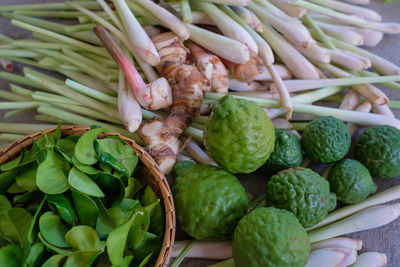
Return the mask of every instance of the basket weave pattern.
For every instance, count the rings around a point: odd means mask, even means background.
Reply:
[[[175,237],[176,223],[174,203],[171,191],[167,181],[165,177],[155,162],[146,151],[132,140],[121,135],[118,133],[110,132],[108,133],[99,135],[100,138],[107,136],[117,136],[122,139],[134,149],[144,166],[144,174],[137,178],[142,180],[147,184],[151,186],[158,196],[163,202],[165,213],[165,217],[166,227],[164,235],[163,245],[156,263],[155,267],[168,266],[172,252]],[[21,139],[14,142],[4,149],[0,151],[0,165],[8,161],[17,157],[25,148],[29,148],[32,144],[32,141],[38,139],[42,136],[42,132],[36,132]],[[77,126],[62,126],[61,131],[62,136],[77,135],[82,135],[90,129],[89,127]],[[43,131],[48,134],[56,130],[56,128],[51,128]]]

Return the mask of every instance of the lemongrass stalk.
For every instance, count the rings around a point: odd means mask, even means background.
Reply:
[[[201,241],[197,241],[193,247],[186,255],[187,258],[197,258],[214,259],[218,260],[227,259],[232,257],[232,246],[230,241],[213,242]],[[174,244],[174,248],[171,257],[176,258],[182,251],[186,245],[191,241],[186,240],[184,241],[176,241]]]
[[[32,58],[36,57],[40,57],[40,54],[37,53],[33,51],[20,49],[0,49],[0,57],[6,56],[15,57],[25,57],[29,58],[32,57]]]
[[[186,256],[190,251],[196,243],[198,241],[194,240],[190,240],[184,247],[177,257],[176,258],[171,264],[170,267],[178,267]]]
[[[354,15],[357,17],[365,19],[371,21],[381,21],[381,16],[375,11],[370,9],[349,4],[334,0],[308,0],[310,1],[337,11],[343,12],[349,14]]]
[[[41,106],[38,108],[38,112],[61,120],[67,121],[70,123],[78,125],[98,125],[107,129],[113,132],[116,132],[121,134],[124,136],[132,138],[136,142],[141,145],[143,144],[142,140],[135,133],[131,133],[124,129],[113,125],[94,120],[86,118],[86,117],[75,114],[69,112],[46,106]]]
[[[321,47],[316,44],[316,45],[306,47],[306,48],[301,46],[295,45],[294,46],[297,50],[307,58],[315,62],[324,63],[330,63],[331,60],[331,56],[330,51]]]
[[[232,6],[233,11],[249,26],[254,30],[259,32],[262,31],[262,24],[260,20],[258,18],[253,12],[246,8],[241,6]]]
[[[300,23],[291,23],[290,21],[286,21],[274,16],[268,12],[265,8],[253,2],[251,2],[248,7],[251,10],[265,23],[271,24],[275,28],[285,36],[289,40],[295,44],[299,46],[307,47],[315,44],[315,40],[311,36],[307,29]]]
[[[215,25],[215,23],[208,15],[201,11],[192,11],[192,23],[195,24],[211,25]]]
[[[119,68],[118,66],[113,59],[106,58],[102,57],[100,57],[97,55],[85,52],[80,52],[79,54],[91,60],[96,63],[101,64],[103,67],[108,68],[118,69]]]
[[[304,113],[317,116],[333,116],[343,121],[356,123],[360,125],[383,125],[387,124],[400,129],[400,121],[386,116],[375,114],[368,114],[361,112],[342,110],[334,108],[311,105],[301,104],[297,103],[293,103],[293,111],[295,112]],[[280,103],[274,100],[267,99],[263,99],[233,95],[234,97],[239,98],[245,99],[256,102],[260,106],[266,108],[280,108]],[[211,100],[215,100],[225,96],[222,94],[206,92],[206,99]]]
[[[61,103],[71,105],[79,105],[80,103],[72,99],[59,95],[47,93],[45,92],[37,91],[32,94],[32,98],[35,100],[42,102],[46,102],[51,104],[56,103]]]
[[[367,101],[364,101],[363,103],[358,106],[355,110],[356,111],[369,113],[370,112],[372,107],[371,102]],[[356,131],[357,127],[358,126],[352,123],[347,123],[348,130],[351,136],[352,136],[355,131]]]
[[[89,32],[67,33],[65,30],[65,24],[57,23],[46,20],[21,15],[14,13],[2,12],[1,15],[10,19],[18,20],[37,27],[44,29],[48,31],[57,33],[69,36],[92,44],[99,45],[101,44],[94,34],[93,32]]]
[[[206,152],[202,150],[200,146],[195,142],[191,140],[187,141],[185,149],[188,154],[197,162],[201,164],[207,164],[215,166],[217,166],[217,165],[210,157]]]
[[[30,111],[35,108],[24,108],[20,109],[17,109],[9,111],[4,114],[4,118],[6,118],[7,119],[20,114]]]
[[[258,53],[260,57],[265,65],[269,65],[274,63],[274,55],[268,43],[256,32],[233,11],[229,6],[225,5],[221,5],[220,8],[234,20],[238,23],[245,29],[248,31],[248,32],[253,38],[257,45],[258,49]]]
[[[233,39],[212,32],[190,24],[186,24],[191,34],[190,39],[199,45],[207,49],[213,53],[234,63],[241,64],[249,60],[250,56],[248,47],[237,41]]]
[[[35,108],[39,106],[40,104],[39,102],[33,101],[20,101],[18,102],[0,102],[0,110],[9,109],[20,109],[31,108]]]
[[[318,79],[319,76],[313,65],[303,56],[291,45],[281,36],[273,29],[269,26],[263,24],[263,32],[259,34],[261,34],[269,43],[273,49],[285,64],[295,77],[302,79]]]
[[[349,110],[353,110],[360,104],[362,100],[361,95],[355,90],[351,89],[350,88],[344,96],[343,100],[340,105],[339,107],[340,109]]]
[[[13,66],[12,61],[9,60],[4,58],[0,58],[0,66],[5,70],[9,72],[11,72],[13,70]]]
[[[29,101],[30,99],[24,96],[19,95],[5,90],[0,90],[0,98],[12,101]]]
[[[71,45],[60,43],[55,43],[43,42],[35,40],[31,40],[27,39],[29,40],[16,40],[12,42],[13,45],[17,47],[23,47],[27,49],[37,48],[50,49],[54,49],[58,50],[63,48],[76,49],[76,47]]]
[[[336,77],[343,78],[348,78],[355,77],[350,73],[345,71],[338,67],[331,64],[315,62],[312,62],[320,68],[324,70],[329,72],[331,74]]]
[[[84,24],[79,24],[68,26],[65,27],[66,32],[73,33],[77,32],[88,31],[93,30],[93,27],[97,24],[91,23],[88,23]]]
[[[307,9],[296,6],[289,2],[285,0],[270,0],[270,2],[283,11],[290,16],[296,18],[301,18],[306,14],[306,10]]]
[[[124,0],[116,0],[114,3],[124,26],[127,36],[134,48],[142,59],[146,62],[153,66],[159,64],[160,58],[156,49],[150,38],[136,19],[135,17]]]
[[[109,95],[114,95],[116,94],[114,93],[118,91],[117,85],[110,83],[106,83],[106,84],[97,80],[92,77],[80,72],[69,71],[65,70],[59,70],[60,74],[61,73],[70,79],[74,80],[90,88],[92,88]]]
[[[368,68],[368,66],[362,61],[358,58],[346,53],[342,50],[338,50],[332,51],[334,50],[328,50],[332,62],[336,64],[344,67],[351,70],[359,70]],[[325,63],[330,63],[328,62],[322,62]]]
[[[315,89],[324,87],[333,86],[337,86],[354,85],[358,84],[377,83],[391,81],[400,81],[400,76],[381,76],[377,77],[365,77],[343,78],[317,79],[318,80],[285,80],[284,82],[290,92],[294,92],[299,91]]]
[[[282,20],[296,24],[301,24],[301,22],[295,18],[291,17],[276,6],[272,4],[267,0],[256,0],[255,2],[263,7],[272,15]]]
[[[37,115],[35,115],[34,118],[36,121],[48,122],[49,123],[54,123],[58,124],[59,122],[63,124],[68,124],[68,122],[66,122],[66,121],[51,117],[51,116],[39,114]]]
[[[78,92],[91,97],[104,103],[115,105],[118,105],[118,101],[117,98],[106,94],[91,88],[70,79],[65,80],[65,85],[70,88]]]
[[[27,10],[58,10],[58,9],[62,10],[66,10],[71,9],[71,7],[65,3],[39,3],[37,4],[33,4],[11,5],[1,5],[0,7],[0,11],[8,11]],[[95,10],[99,10],[100,8],[98,4],[94,1],[90,1],[86,2],[82,2],[79,4],[83,6],[86,8]]]
[[[187,161],[191,161],[193,163],[197,163],[189,157],[181,153],[180,154],[176,156],[176,162]]]
[[[360,70],[352,74],[363,76],[361,77],[375,77],[379,76],[379,74],[372,72],[364,70]],[[400,91],[400,84],[395,82],[382,82],[381,84],[389,88],[393,89],[397,91]]]
[[[363,44],[364,46],[373,47],[377,45],[382,39],[384,34],[382,32],[374,30],[358,28],[355,28],[354,31],[362,36],[363,40]]]
[[[157,79],[157,75],[150,65],[145,62],[132,46],[130,42],[126,36],[123,33],[108,22],[99,16],[89,10],[83,8],[78,5],[72,3],[68,3],[73,6],[77,9],[89,16],[97,22],[106,28],[110,31],[119,39],[120,39],[125,46],[132,54],[145,73],[147,77],[148,81],[153,81]]]
[[[292,127],[291,123],[287,120],[282,118],[279,118],[272,120],[272,122],[274,126],[275,129],[291,129]]]
[[[351,28],[346,26],[336,25],[329,24],[321,22],[317,22],[318,26],[320,26],[327,34],[345,42],[358,46],[364,44],[364,40],[363,36]]]
[[[324,248],[312,251],[310,253],[308,262],[304,267],[311,267],[332,266],[348,266],[352,264],[356,261],[357,251],[349,248],[342,248]],[[328,265],[324,265],[325,262]]]
[[[15,93],[16,94],[20,95],[29,99],[32,99],[32,93],[33,95],[34,91],[29,90],[25,88],[18,86],[14,84],[10,83],[10,88],[11,92]]]
[[[64,80],[56,78],[53,76],[48,75],[42,72],[37,71],[28,67],[24,67],[23,70],[24,74],[30,74],[35,76],[41,79],[44,79],[50,81],[59,85],[63,85],[64,84]]]
[[[372,110],[374,113],[383,115],[388,116],[394,118],[395,118],[395,116],[388,105],[380,105],[373,103],[372,104]]]
[[[258,55],[258,47],[255,41],[249,33],[239,24],[213,4],[208,2],[200,2],[199,5],[202,9],[216,24],[219,29],[223,32],[225,36],[229,37],[247,46],[249,50],[251,56],[255,56]]]
[[[71,18],[69,19],[75,18],[82,15],[82,13],[74,11],[56,11],[44,10],[46,11],[40,10],[17,10],[19,11],[14,11],[16,14],[28,16],[37,17],[59,18],[61,19],[64,18]]]
[[[368,208],[334,223],[319,228],[308,232],[309,237],[311,243],[317,242],[322,240],[347,234],[364,230],[373,229],[378,227],[383,226],[397,219],[400,214],[400,204],[398,203],[391,205],[379,205]]]
[[[11,22],[12,24],[21,28],[42,34],[54,39],[77,47],[91,52],[97,54],[104,56],[105,52],[104,48],[97,47],[77,40],[60,34],[43,29],[17,20],[12,19]]]
[[[172,103],[172,96],[171,89],[166,79],[163,77],[147,84],[143,80],[130,60],[112,38],[110,34],[101,26],[96,26],[95,31],[109,52],[120,67],[129,83],[137,101],[145,108],[154,110],[169,107]]]
[[[336,237],[338,238],[333,238],[325,240],[311,244],[310,249],[311,251],[324,248],[347,248],[355,250],[361,250],[362,248],[362,240],[354,239],[346,237]]]
[[[175,33],[179,38],[183,40],[187,40],[189,38],[190,34],[189,30],[187,29],[180,19],[179,19],[171,13],[164,8],[157,4],[149,0],[137,0],[136,2],[140,4],[142,6],[160,21],[163,25]]]
[[[303,131],[307,125],[309,123],[307,122],[294,122],[290,123],[292,124],[292,129],[298,131]],[[302,167],[304,167],[303,165],[302,163]],[[309,163],[306,165],[307,166]],[[311,160],[310,161],[311,163]]]
[[[308,2],[302,0],[298,0],[294,3],[309,10],[316,11],[336,18],[360,27],[381,31],[387,34],[396,34],[400,33],[400,24],[394,23],[384,23],[369,21],[352,16],[341,13],[328,8],[324,7]]]
[[[271,75],[267,69],[266,66],[262,65],[258,65],[258,68],[260,72],[260,74],[253,79],[256,81],[271,81],[272,79]],[[293,77],[291,72],[284,66],[279,64],[274,64],[273,66],[279,75],[282,80],[289,79],[290,79]]]
[[[239,81],[235,79],[229,79],[229,89],[240,92],[251,91],[260,91],[267,90],[267,88],[263,85],[260,83],[256,82],[248,83]]]
[[[203,142],[203,132],[202,130],[191,127],[188,127],[184,132],[184,134],[191,137],[195,140],[201,142]]]
[[[97,77],[98,79],[109,80],[110,75],[106,73],[103,67],[87,57],[83,56],[82,55],[71,50],[66,48],[62,49],[63,54],[78,62],[80,62],[80,64],[73,64],[79,67],[81,67],[86,66],[92,70],[92,73],[95,69],[99,74],[103,74],[103,76]],[[72,63],[72,59],[70,62]],[[106,71],[109,72],[111,71]]]
[[[182,15],[184,24],[185,23],[191,24],[193,21],[192,14],[192,10],[190,4],[188,0],[181,0],[179,1],[182,11],[181,10]]]
[[[389,101],[388,97],[378,88],[370,84],[360,84],[358,85],[352,85],[351,88],[356,91],[367,99],[372,103],[379,105],[384,105],[388,103]]]
[[[5,35],[0,33],[0,44],[9,43],[10,43],[14,40],[13,39]]]
[[[76,101],[88,107],[92,108],[110,116],[116,119],[119,119],[119,114],[115,109],[110,106],[93,99],[93,98],[88,97],[74,91],[70,90],[64,86],[61,86],[46,80],[44,80],[30,74],[26,74],[27,78],[33,81],[40,83],[51,91],[67,97]]]
[[[105,74],[97,69],[94,69],[89,65],[85,62],[80,61],[76,59],[56,51],[43,49],[36,49],[39,53],[67,62],[70,64],[79,68],[79,70],[85,72],[99,80],[106,80],[107,78]]]
[[[20,134],[16,134],[2,133],[4,134],[0,134],[0,141],[3,142],[13,142],[23,138],[25,136]]]
[[[343,1],[354,4],[359,5],[368,5],[370,2],[370,0],[341,0]]]
[[[362,254],[357,257],[356,262],[350,267],[363,267],[367,266],[376,267],[385,267],[387,264],[387,260],[386,255],[381,253],[375,252],[367,252]]]
[[[0,78],[5,79],[10,81],[19,83],[25,85],[34,87],[39,89],[46,90],[47,90],[46,87],[43,86],[38,83],[30,81],[30,80],[23,76],[18,75],[11,73],[5,72],[1,72],[0,70]]]
[[[119,74],[119,80],[118,103],[118,108],[121,119],[125,125],[125,128],[130,132],[135,132],[139,127],[142,121],[142,113],[140,105],[134,97],[126,79],[124,78],[122,70]]]
[[[327,97],[338,93],[344,90],[345,88],[346,87],[336,86],[331,86],[333,87],[328,87],[297,95],[292,97],[292,101],[296,103],[310,104],[314,102],[318,101]]]
[[[31,134],[39,130],[51,128],[57,126],[54,124],[41,124],[21,123],[0,122],[0,132],[6,131],[7,133],[26,134]]]
[[[400,184],[384,191],[375,194],[369,197],[365,200],[357,204],[349,205],[336,210],[330,213],[319,223],[307,229],[309,231],[314,230],[342,219],[347,217],[353,214],[373,206],[378,205],[392,201],[400,198]]]
[[[279,99],[279,95],[275,93],[264,92],[256,91],[246,91],[242,92],[231,92],[228,94],[234,95],[245,96],[261,98],[278,100]]]
[[[120,29],[124,28],[120,20],[112,10],[107,3],[103,0],[97,0],[97,2],[106,13],[111,19],[116,27]],[[81,5],[80,5],[80,6],[84,7]]]
[[[0,45],[0,49],[15,49],[16,47],[9,43],[7,44],[2,44]]]
[[[249,4],[250,0],[211,0],[210,2],[218,4],[228,5],[233,6],[247,6]]]

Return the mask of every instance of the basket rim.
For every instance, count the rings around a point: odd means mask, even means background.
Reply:
[[[135,141],[116,132],[108,132],[100,135],[100,137],[105,136],[118,136],[134,149],[140,161],[149,169],[150,173],[155,180],[160,192],[162,196],[163,206],[165,214],[165,227],[163,243],[158,257],[155,266],[159,267],[164,266],[169,266],[169,263],[174,245],[176,228],[176,221],[175,208],[171,190],[165,176],[151,156],[139,145]],[[48,134],[56,130],[58,127],[54,127],[35,132],[20,139],[12,143],[0,151],[0,165],[12,159],[26,148],[33,144],[33,140],[37,140],[43,135],[42,131]],[[91,127],[85,126],[62,125],[61,128],[61,132],[63,136],[67,136],[75,134],[81,135],[91,129],[89,128]]]

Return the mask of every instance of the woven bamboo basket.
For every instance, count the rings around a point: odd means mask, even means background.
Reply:
[[[142,175],[138,178],[150,186],[151,186],[158,196],[162,200],[165,212],[165,219],[166,225],[163,242],[163,245],[155,265],[157,267],[168,266],[172,252],[175,238],[176,223],[174,203],[171,191],[166,178],[150,155],[140,146],[136,142],[117,133],[109,132],[98,136],[101,138],[105,136],[117,136],[122,139],[134,149],[144,166]],[[38,139],[42,136],[42,132],[36,132],[10,144],[10,145],[0,151],[0,165],[17,157],[24,149],[28,148],[32,145],[32,141]],[[89,127],[77,126],[62,126],[61,131],[62,136],[77,135],[82,135],[90,129]],[[56,128],[51,128],[43,131],[48,134],[56,130]]]

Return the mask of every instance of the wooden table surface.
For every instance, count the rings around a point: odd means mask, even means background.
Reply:
[[[395,267],[400,266],[400,220],[396,220],[387,226],[372,230],[355,233],[351,237],[363,240],[363,248],[362,252],[366,251],[386,253],[388,260],[388,266]],[[400,66],[400,35],[385,35],[384,39],[378,46],[368,50],[389,59]],[[369,7],[379,12],[382,16],[384,21],[396,22],[400,23],[400,0],[394,0],[389,4],[382,4],[383,0],[371,0],[371,4]],[[257,197],[263,194],[266,181],[266,177],[259,173],[248,175],[238,175],[239,179],[242,181],[246,188],[253,196]],[[8,20],[0,18],[0,32],[16,39],[26,38],[30,34],[26,31],[15,27],[10,24]],[[8,119],[3,118],[5,111],[0,111],[0,122],[34,122],[33,118],[34,112],[29,113]],[[400,177],[393,179],[374,179],[378,186],[378,191],[382,191],[395,185],[399,184]],[[0,5],[29,3],[62,2],[58,0],[0,0]],[[195,267],[206,266],[214,261],[209,261],[193,259],[187,259],[180,266]],[[400,93],[389,89],[383,88],[384,92],[388,95],[390,99],[400,100]],[[0,90],[9,90],[8,82],[0,79]],[[177,239],[189,238],[184,233],[178,231]],[[400,110],[394,110],[396,117],[400,119]],[[21,68],[17,67],[15,73],[21,73]]]

